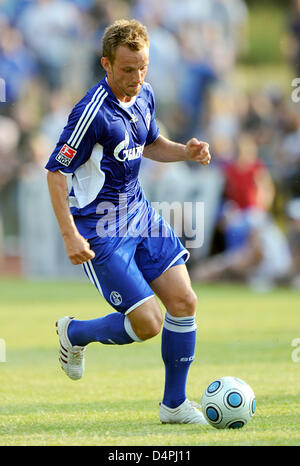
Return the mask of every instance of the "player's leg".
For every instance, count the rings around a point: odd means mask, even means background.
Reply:
[[[163,314],[161,309],[155,297],[153,297],[140,306],[133,310],[127,315],[130,321],[132,328],[134,332],[141,341],[144,341],[153,337],[160,333],[163,322]]]
[[[184,317],[193,316],[196,314],[197,306],[197,297],[191,286],[191,281],[185,264],[183,260],[177,262],[174,266],[170,267],[157,278],[151,281],[150,285],[155,294],[159,297],[170,314],[175,317]]]
[[[190,279],[184,262],[188,257],[188,253],[170,227],[160,218],[157,223],[164,234],[159,236],[146,238],[137,250],[136,259],[139,266],[148,282],[155,293],[162,301],[166,309],[162,335],[162,356],[165,366],[165,383],[163,401],[160,408],[160,418],[163,422],[186,423],[206,423],[203,415],[189,401],[186,397],[186,385],[189,369],[194,357],[196,338],[196,329],[195,316],[197,304],[197,297],[192,289]]]
[[[160,331],[162,322],[162,314],[153,292],[135,263],[133,249],[130,255],[126,247],[126,252],[120,248],[107,260],[103,263],[98,263],[96,254],[95,259],[84,264],[85,271],[90,280],[113,308],[117,311],[96,319],[79,320],[68,317],[61,318],[57,323],[57,329],[60,341],[60,364],[70,378],[77,379],[83,375],[84,367],[84,360],[83,355],[85,347],[92,342],[121,345],[131,343],[135,341],[139,342],[152,337]]]
[[[150,284],[153,290],[162,301],[167,310],[165,316],[162,335],[162,356],[165,366],[165,386],[163,400],[163,404],[171,408],[175,408],[182,404],[186,398],[186,386],[187,378],[190,366],[194,358],[196,339],[196,327],[195,316],[197,304],[197,297],[192,289],[188,273],[185,264],[181,264],[170,268]]]
[[[164,304],[167,310],[163,327],[162,338],[162,356],[165,366],[165,382],[163,399],[161,404],[159,413],[161,421],[165,423],[188,423],[207,424],[205,419],[198,406],[188,400],[186,396],[186,384],[190,366],[194,358],[196,339],[196,327],[195,316],[197,304],[197,297],[192,289],[188,273],[184,264],[180,264],[170,268],[151,283],[151,287],[160,298]]]
[[[105,263],[97,263],[97,258],[84,264],[84,268],[91,282],[95,284],[98,290],[112,307],[117,311],[100,318],[84,321],[73,320],[70,324],[69,335],[73,344],[83,346],[96,341],[106,344],[126,344],[135,341],[142,341],[152,337],[160,331],[162,323],[162,313],[152,290],[136,264],[134,255],[135,249],[130,250],[124,245],[117,250]]]
[[[118,345],[129,344],[133,342],[142,342],[156,335],[160,332],[163,319],[161,310],[155,298],[151,297],[150,299],[134,308],[128,316],[117,312],[113,312],[103,317],[87,320],[78,320],[65,316],[57,321],[57,332],[59,336],[60,344],[60,358],[61,367],[71,379],[75,380],[79,379],[83,376],[85,364],[84,357],[84,353],[87,345],[92,342],[99,342],[105,344],[114,344]]]
[[[129,313],[123,314],[119,312],[113,312],[103,317],[86,320],[79,320],[73,319],[70,323],[70,327],[68,333],[69,338],[72,343],[81,346],[85,346],[93,342],[99,342],[105,344],[115,344],[119,345],[128,344],[134,342],[141,342],[153,337],[160,332],[163,320],[162,311],[154,295],[143,303],[135,307]]]

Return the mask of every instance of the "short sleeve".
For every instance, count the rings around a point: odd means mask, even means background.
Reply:
[[[58,170],[65,174],[74,173],[76,169],[88,160],[98,139],[99,128],[101,125],[99,115],[95,115],[93,119],[88,120],[88,116],[85,105],[79,105],[74,107],[68,119],[67,125],[64,128],[54,150],[49,159],[45,167],[48,171],[56,171]]]
[[[149,125],[149,129],[145,144],[146,146],[152,143],[158,138],[159,134],[159,128],[158,128],[155,116],[155,99],[153,91],[149,83],[148,86],[149,97],[148,97],[150,105],[150,112],[146,117],[147,121],[147,125]]]

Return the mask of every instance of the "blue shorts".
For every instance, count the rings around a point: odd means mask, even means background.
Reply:
[[[103,262],[102,258],[103,248],[103,239],[95,238],[89,239],[90,247],[95,253],[95,258],[83,264],[84,270],[90,280],[113,308],[126,315],[154,295],[153,291],[148,284],[172,266],[185,263],[189,257],[189,253],[184,247],[169,225],[169,236],[159,237],[133,237],[129,236],[123,239],[119,245],[109,258]]]

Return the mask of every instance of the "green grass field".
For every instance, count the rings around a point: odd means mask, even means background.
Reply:
[[[0,446],[43,445],[155,446],[191,446],[195,445],[222,446],[242,446],[300,445],[300,363],[292,361],[292,341],[300,336],[300,293],[282,288],[266,294],[256,294],[241,286],[225,285],[194,287],[199,297],[198,338],[195,362],[191,366],[188,388],[188,397],[199,402],[204,388],[215,378],[226,375],[235,375],[247,381],[255,391],[257,402],[256,414],[250,423],[241,430],[217,430],[210,426],[176,425],[161,425],[158,419],[158,404],[162,396],[164,371],[160,353],[160,335],[149,341],[120,347],[94,344],[87,347],[86,374],[80,381],[70,381],[59,367],[55,320],[63,315],[71,315],[81,318],[93,318],[107,313],[111,310],[89,283],[50,283],[3,279],[0,282],[0,337],[6,342],[6,362],[0,362]]]

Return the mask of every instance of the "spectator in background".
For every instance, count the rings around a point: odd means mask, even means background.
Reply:
[[[6,97],[9,102],[16,102],[20,97],[24,89],[24,85],[36,77],[38,73],[38,69],[34,54],[25,46],[22,34],[19,30],[7,24],[3,21],[0,36],[0,62],[1,78],[5,80],[6,84]]]
[[[168,103],[162,108],[158,108],[158,117],[165,110],[170,116],[170,109],[173,116],[167,121],[164,114],[163,118],[167,124],[169,132],[174,133],[183,142],[195,133],[200,136],[205,133],[205,123],[204,118],[207,107],[207,97],[212,84],[217,80],[226,81],[228,75],[234,66],[240,49],[240,44],[245,42],[244,26],[247,19],[247,8],[244,0],[188,0],[184,2],[176,0],[157,1],[135,0],[131,11],[132,16],[136,17],[149,26],[151,39],[154,43],[152,58],[152,70],[150,81],[155,89],[162,90],[159,101]],[[164,84],[167,80],[161,79],[161,72],[166,67],[173,75],[173,79],[167,88]],[[156,26],[151,35],[151,26],[154,22]],[[157,61],[157,57],[161,57],[161,62]],[[157,48],[154,44],[157,37]],[[173,106],[170,105],[171,98]]]
[[[291,254],[287,239],[283,233],[276,224],[270,213],[275,193],[274,183],[267,167],[259,158],[257,145],[251,133],[241,132],[237,141],[236,154],[230,157],[231,145],[225,141],[225,154],[222,145],[222,139],[217,146],[220,151],[225,183],[224,190],[224,203],[221,216],[217,224],[216,230],[223,240],[223,247],[208,259],[197,264],[191,272],[192,279],[199,281],[213,281],[225,279],[230,279],[247,281],[252,287],[259,291],[267,290],[289,276],[292,264]]]
[[[67,84],[64,79],[66,74],[72,67],[72,80],[67,78],[69,86],[76,82],[78,78],[77,73],[80,73],[80,78],[81,84],[85,83],[83,77],[86,72],[81,72],[80,67],[76,66],[79,62],[83,67],[84,63],[83,57],[88,60],[89,55],[86,49],[87,41],[85,26],[84,16],[75,5],[69,2],[54,0],[37,0],[24,9],[17,21],[17,26],[22,32],[29,47],[35,54],[43,77],[47,82],[51,89],[57,88]],[[70,72],[67,76],[70,78]]]
[[[54,146],[60,134],[62,126],[63,128],[67,122],[68,116],[72,107],[72,94],[69,93],[67,89],[58,89],[50,94],[48,101],[48,109],[44,113],[41,119],[39,127],[41,133],[46,135]]]
[[[286,51],[287,56],[294,69],[296,76],[300,76],[300,0],[291,0],[291,10],[287,20],[287,32],[289,36]]]
[[[20,132],[18,126],[11,118],[4,116],[0,116],[0,269],[4,253],[4,223],[3,218],[8,214],[7,210],[11,209],[14,200],[11,196],[11,182],[17,175],[19,168],[19,162],[17,153],[20,136]]]
[[[96,83],[105,76],[105,72],[100,64],[102,50],[101,49],[101,37],[103,36],[105,28],[115,20],[121,18],[125,19],[130,17],[130,8],[129,3],[124,0],[93,0],[91,6],[88,10],[85,18],[86,28],[89,32],[89,38],[91,45],[91,61],[92,61],[90,69],[90,86]],[[80,2],[84,2],[84,0],[79,0]],[[87,71],[86,75],[88,75]]]
[[[0,164],[1,168],[0,175],[0,189],[4,188],[13,177],[15,173],[18,169],[19,163],[17,155],[17,150],[20,137],[20,133],[18,125],[10,117],[0,116]]]
[[[180,139],[183,141],[191,137],[191,134],[200,134],[204,132],[204,123],[203,119],[206,106],[206,102],[207,94],[211,85],[217,80],[217,74],[215,68],[215,64],[210,62],[206,56],[206,51],[199,45],[204,42],[201,36],[201,31],[202,25],[188,22],[183,22],[180,26],[178,33],[178,39],[180,47],[180,55],[181,65],[178,70],[178,105],[181,116],[180,133]]]
[[[170,130],[174,127],[174,115],[178,106],[178,75],[180,71],[180,67],[181,53],[179,44],[174,34],[163,27],[164,15],[164,9],[161,3],[154,8],[144,11],[143,14],[147,20],[147,27],[151,41],[149,58],[151,65],[147,73],[147,81],[151,83],[152,87],[155,89],[157,114],[159,114],[161,120],[163,120]],[[179,130],[177,126],[175,131]]]
[[[287,234],[292,256],[292,266],[290,276],[290,281],[293,287],[300,290],[300,198],[294,198],[287,203],[286,212],[289,220],[288,225],[288,229]]]
[[[165,18],[165,27],[173,32],[179,43],[181,53],[178,71],[178,106],[181,117],[179,127],[178,127],[181,140],[188,138],[192,132],[200,135],[205,134],[206,124],[207,99],[212,86],[219,80],[225,82],[228,74],[232,69],[235,63],[235,47],[228,21],[227,8],[220,14],[223,7],[223,2],[215,0],[211,1],[205,0],[200,2],[193,0],[184,3],[177,1],[168,3],[167,14]]]
[[[291,112],[288,120],[285,125],[285,130],[282,136],[282,141],[277,152],[277,158],[283,187],[286,197],[300,197],[300,114],[293,112]]]
[[[225,241],[225,251],[215,255],[200,264],[196,265],[190,273],[193,280],[200,282],[206,282],[222,280],[246,281],[253,289],[260,292],[269,291],[271,288],[289,277],[292,266],[292,257],[287,239],[268,213],[257,208],[241,209],[231,200],[224,205],[221,220]]]
[[[52,209],[47,186],[45,170],[44,171],[45,158],[49,152],[53,147],[53,142],[47,135],[40,132],[36,132],[31,134],[27,142],[27,161],[23,164],[19,174],[18,187],[18,214],[20,226],[20,249],[21,269],[23,274],[27,277],[36,277],[78,276],[78,270],[71,271],[67,260],[64,253],[64,246],[58,231],[57,223]]]
[[[238,205],[240,209],[244,209],[255,208],[267,211],[271,208],[275,193],[274,185],[272,179],[268,170],[264,163],[258,157],[257,146],[252,136],[248,133],[241,133],[238,139],[237,146],[237,153],[235,157],[225,165],[224,169],[225,185],[225,198],[234,202]]]
[[[8,184],[2,192],[2,205],[8,202],[10,207],[3,210],[8,226],[16,216],[15,192],[17,188],[18,172],[26,162],[32,162],[34,148],[46,138],[54,140],[57,129],[62,126],[70,103],[75,101],[82,91],[97,82],[101,76],[99,45],[104,28],[116,19],[134,17],[148,25],[152,44],[150,51],[151,69],[147,79],[152,83],[157,95],[157,117],[165,122],[170,137],[185,141],[193,127],[197,137],[209,140],[215,156],[210,172],[215,177],[209,180],[199,171],[184,170],[190,183],[180,182],[185,191],[183,199],[193,202],[201,200],[206,206],[206,217],[205,246],[192,252],[196,262],[209,254],[210,235],[216,220],[217,203],[220,198],[226,170],[241,168],[235,156],[235,144],[241,132],[251,133],[256,147],[256,159],[272,177],[266,196],[253,196],[271,206],[274,195],[274,181],[276,185],[276,197],[272,210],[281,209],[282,202],[299,197],[299,149],[300,145],[298,108],[293,108],[281,90],[266,86],[261,90],[254,90],[248,94],[231,78],[236,62],[246,44],[247,36],[248,9],[244,0],[144,0],[2,0],[0,18],[0,77],[5,79],[7,103],[1,103],[1,113],[15,122],[19,134],[15,157],[10,162],[16,163]],[[163,167],[153,167],[150,190],[155,197],[159,189],[164,189],[167,196],[175,200],[174,179],[165,178]],[[289,18],[289,33],[293,43],[293,62],[296,67],[299,56],[299,0],[295,0]],[[263,192],[264,181],[255,175],[252,179],[253,191]],[[0,166],[0,179],[6,178],[8,164]],[[149,167],[146,162],[145,167],[146,185],[150,186]],[[70,92],[68,96],[61,90],[61,85]],[[179,174],[175,165],[172,172],[174,176]],[[162,78],[164,71],[172,80]],[[213,203],[208,202],[214,192]],[[232,182],[229,191],[236,187]],[[282,210],[277,210],[282,219]]]
[[[237,104],[241,96],[229,85],[218,83],[213,88],[209,98],[208,107],[209,119],[207,123],[207,131],[209,135],[209,139],[213,142],[217,143],[218,140],[231,141],[231,143],[226,143],[226,152],[219,146],[217,162],[221,165],[227,161],[232,159],[234,152],[233,150],[229,150],[229,144],[232,148],[232,141],[236,141],[241,129],[239,112]]]

